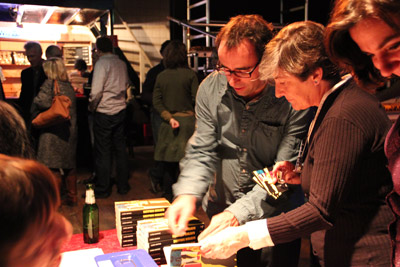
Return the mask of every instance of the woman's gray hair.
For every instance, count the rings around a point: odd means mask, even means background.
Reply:
[[[279,69],[293,75],[302,80],[307,79],[312,72],[321,66],[323,73],[323,79],[328,80],[336,80],[340,78],[340,71],[329,59],[325,51],[323,42],[324,36],[324,26],[318,23],[310,21],[302,21],[293,23],[283,28],[279,32],[266,46],[264,54],[260,64],[260,69],[261,79],[266,80],[270,80],[274,78],[275,72]]]

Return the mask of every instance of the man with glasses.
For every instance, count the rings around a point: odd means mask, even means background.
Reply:
[[[203,207],[212,219],[208,228],[204,230],[199,239],[228,227],[243,224],[248,221],[269,217],[294,208],[302,204],[303,198],[300,188],[296,188],[288,200],[280,200],[273,202],[266,202],[267,193],[252,180],[252,172],[266,167],[271,168],[276,161],[287,160],[294,162],[301,141],[306,135],[311,116],[309,111],[294,111],[285,98],[276,99],[273,86],[260,79],[258,64],[263,54],[265,45],[272,37],[272,26],[257,15],[240,15],[233,18],[221,30],[216,39],[219,60],[218,71],[212,73],[200,85],[196,101],[197,129],[188,143],[185,157],[181,162],[181,173],[177,182],[173,187],[176,198],[166,214],[173,234],[183,234],[187,226],[187,219],[195,212],[196,204],[203,200]],[[255,251],[248,248],[240,250],[237,255],[237,266],[297,266],[300,248],[300,239],[290,243]]]

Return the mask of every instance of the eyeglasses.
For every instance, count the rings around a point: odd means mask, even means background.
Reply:
[[[255,66],[254,66],[252,70],[247,72],[238,70],[231,70],[225,67],[220,65],[220,63],[219,62],[216,66],[217,71],[221,74],[228,76],[234,75],[239,78],[250,78],[252,74],[260,63],[260,61],[259,60]]]

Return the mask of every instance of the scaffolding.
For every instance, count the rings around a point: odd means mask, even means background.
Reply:
[[[308,14],[309,0],[299,1],[295,1],[281,0],[280,3],[280,24],[283,25],[288,22],[284,20],[286,14],[287,15],[295,13],[299,13],[297,12],[302,11],[304,12],[304,21],[308,20]]]

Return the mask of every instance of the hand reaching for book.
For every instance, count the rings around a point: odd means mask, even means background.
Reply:
[[[226,228],[227,228],[231,226],[238,226],[239,224],[238,220],[236,218],[232,213],[228,211],[224,211],[212,217],[209,226],[199,235],[198,239],[199,241],[211,235],[214,235]]]
[[[243,225],[236,227],[229,227],[221,231],[214,235],[208,237],[200,241],[201,247],[201,251],[202,255],[206,258],[217,259],[224,259],[228,258],[234,254],[239,250],[245,247],[249,246],[249,239],[246,227]]]
[[[190,217],[195,213],[196,207],[196,197],[191,195],[181,195],[176,198],[172,204],[168,209],[164,217],[168,219],[169,228],[172,234],[177,235],[184,235],[185,231],[186,231],[188,222]]]

